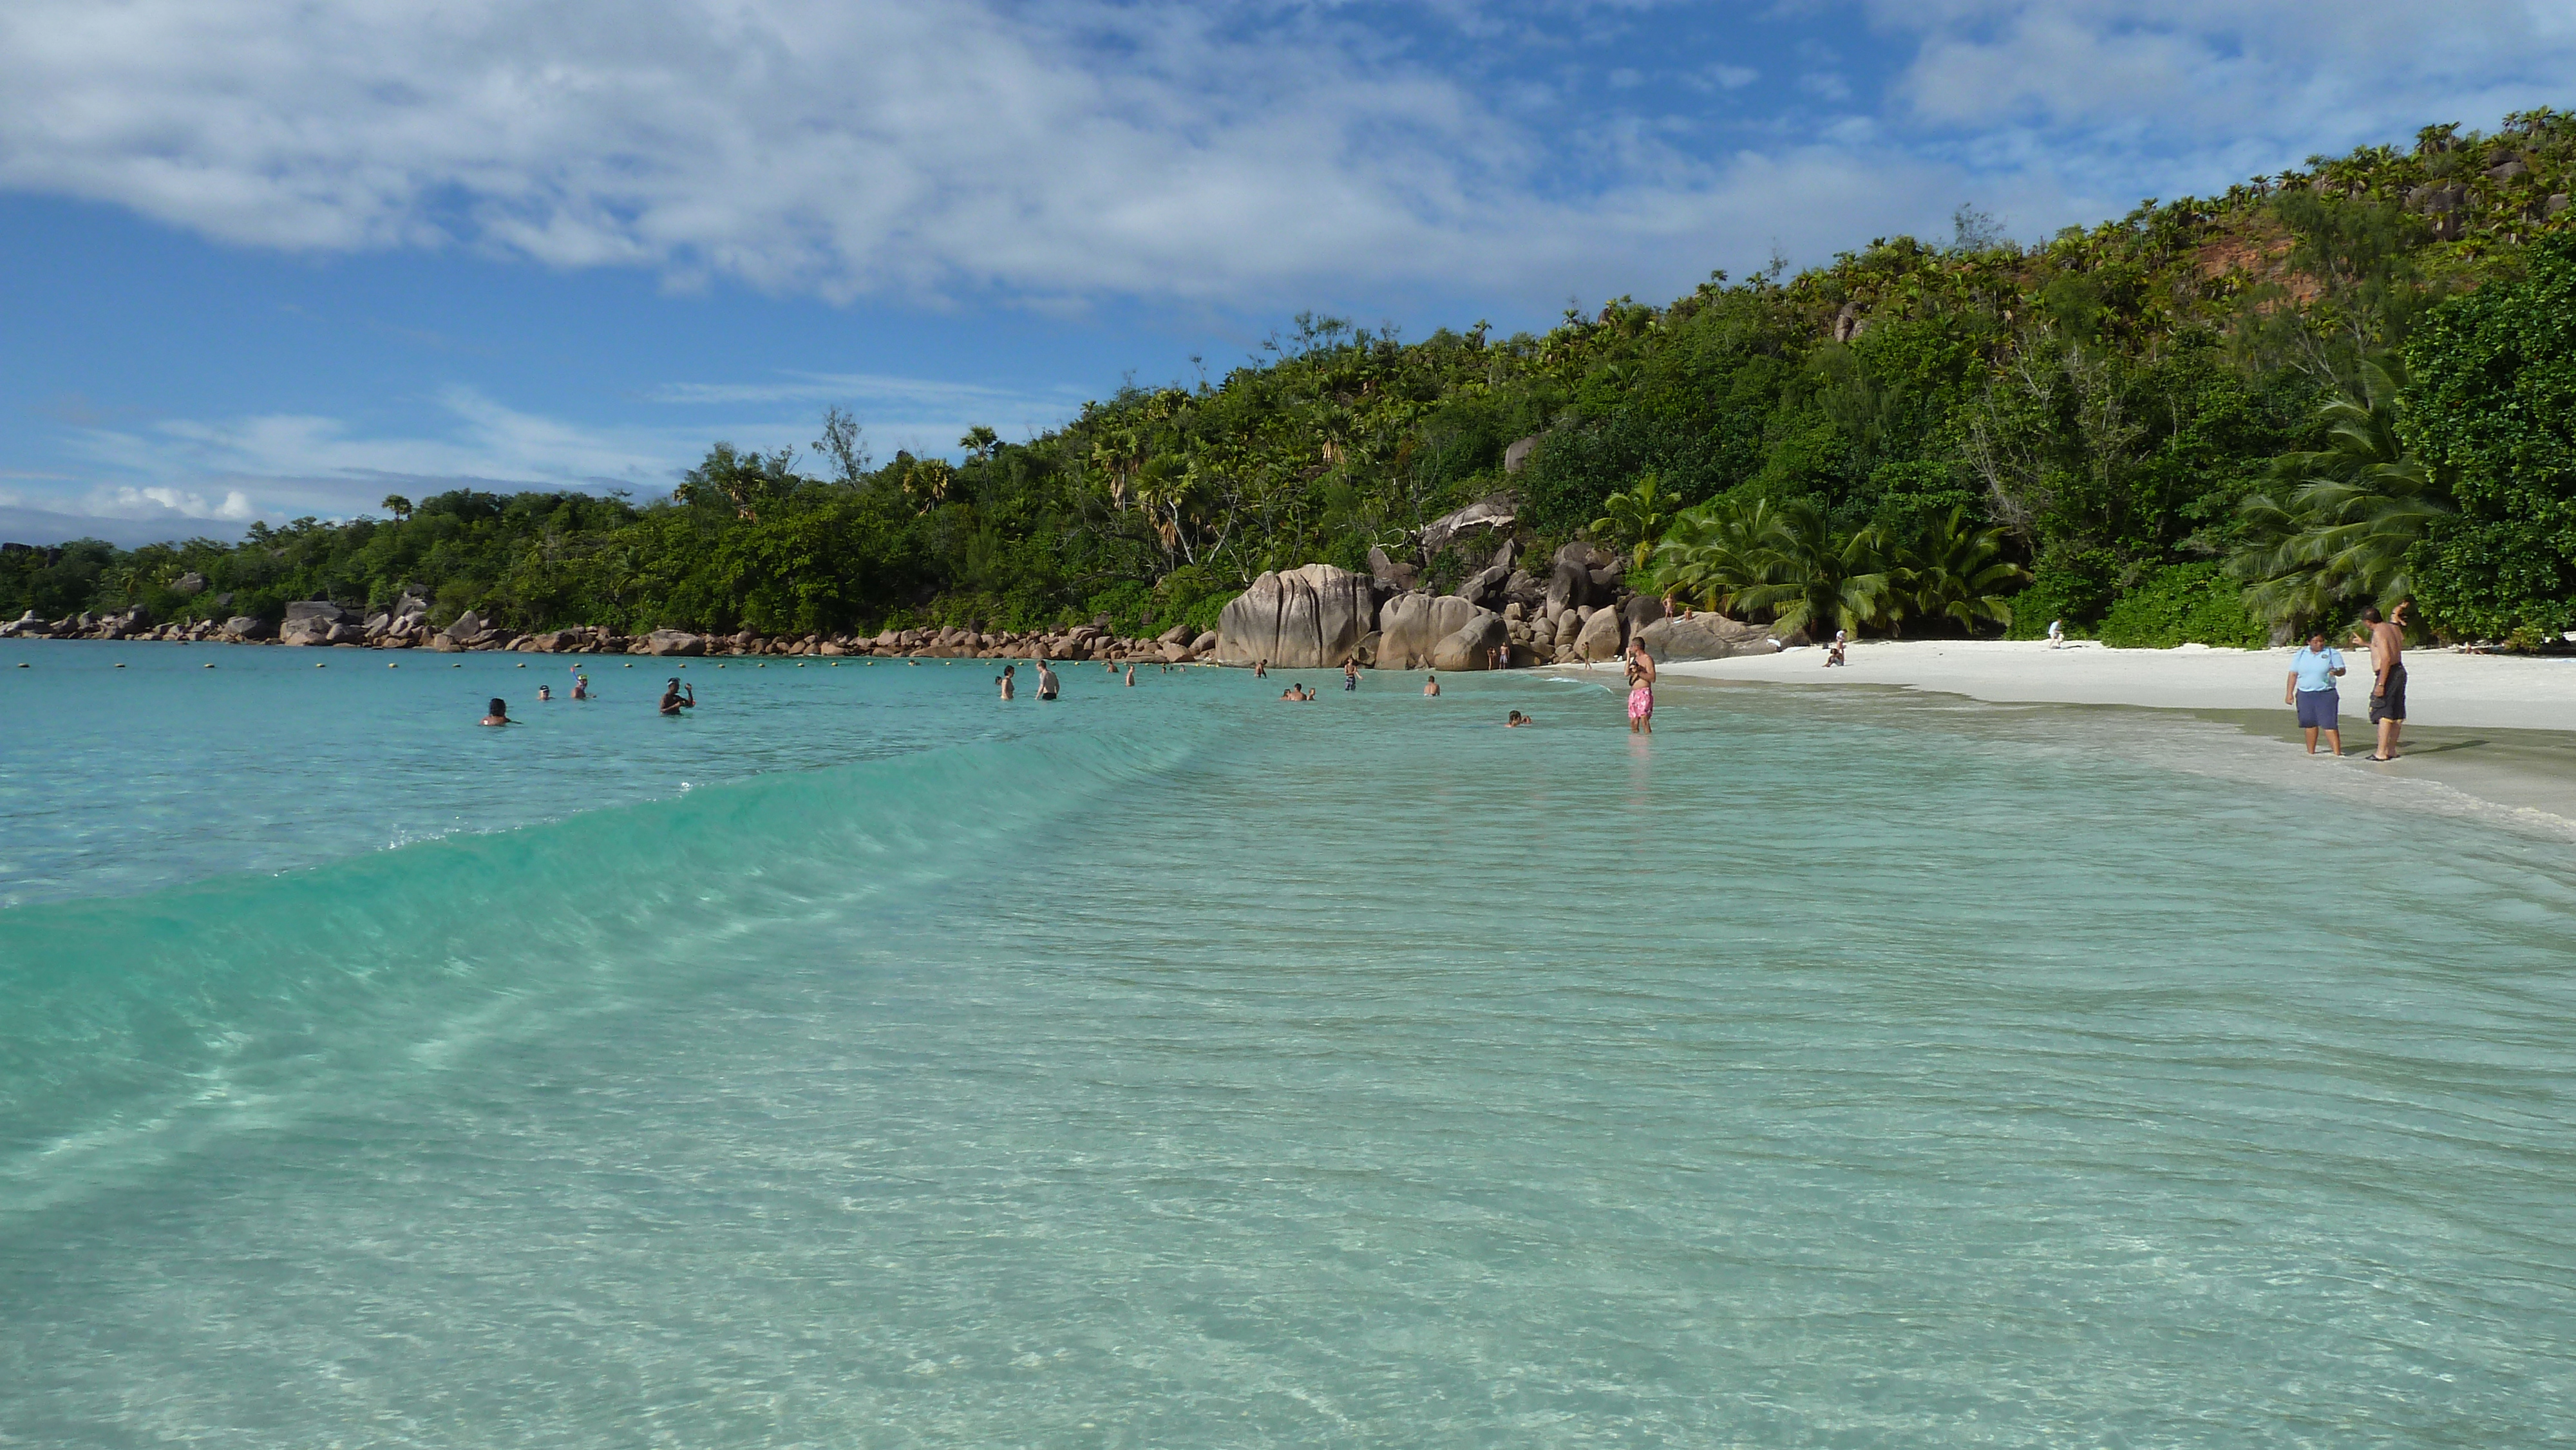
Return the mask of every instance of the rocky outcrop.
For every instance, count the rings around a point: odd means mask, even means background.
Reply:
[[[1427,560],[1463,533],[1476,529],[1508,528],[1514,523],[1516,503],[1510,494],[1494,494],[1433,521],[1422,529],[1420,544],[1423,556]]]
[[[1456,672],[1493,669],[1495,650],[1510,643],[1506,622],[1499,615],[1480,611],[1476,617],[1438,641],[1431,652],[1429,665],[1436,670]]]
[[[1266,660],[1276,668],[1321,668],[1338,666],[1348,660],[1375,612],[1376,591],[1370,578],[1326,564],[1312,564],[1284,573],[1263,573],[1246,592],[1225,605],[1218,624],[1215,657],[1220,664],[1247,665]]]
[[[234,616],[225,620],[222,628],[225,635],[234,639],[247,641],[267,638],[271,632],[271,628],[267,622],[253,616]]]
[[[184,573],[171,583],[170,588],[172,592],[183,597],[192,597],[201,592],[207,587],[208,582],[202,574],[192,570]]]
[[[295,601],[286,605],[284,621],[279,630],[279,642],[289,645],[321,645],[332,643],[331,633],[334,628],[350,621],[349,614],[339,606],[328,601]]]
[[[663,629],[652,631],[646,640],[645,653],[656,656],[703,656],[707,651],[706,637],[684,631]]]
[[[1589,661],[1607,660],[1619,656],[1624,644],[1621,614],[1617,609],[1604,607],[1596,610],[1583,622],[1574,642],[1574,651],[1582,659]]]
[[[1391,558],[1382,547],[1372,546],[1367,555],[1367,561],[1372,577],[1382,589],[1399,592],[1413,589],[1418,581],[1419,568],[1411,563],[1399,562]]]
[[[1511,573],[1507,565],[1493,565],[1479,572],[1460,584],[1453,594],[1480,606],[1491,606],[1499,603],[1503,588]]]
[[[1576,540],[1559,548],[1551,561],[1550,574],[1543,600],[1544,612],[1551,615],[1592,603],[1608,601],[1606,591],[1614,588],[1618,574],[1604,574],[1620,561],[1595,545]]]
[[[1505,448],[1503,459],[1505,474],[1516,474],[1523,469],[1540,441],[1539,435],[1532,435],[1517,440]]]
[[[1780,646],[1765,629],[1716,614],[1703,613],[1657,620],[1638,631],[1638,638],[1656,659],[1673,661],[1727,658],[1737,656],[1775,653]]]
[[[1414,593],[1391,598],[1380,612],[1375,664],[1381,668],[1412,669],[1431,667],[1434,654],[1443,641],[1488,612],[1460,597]]]

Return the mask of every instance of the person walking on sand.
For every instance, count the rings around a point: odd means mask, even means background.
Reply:
[[[997,678],[1000,702],[1009,702],[1015,700],[1015,666],[1006,664],[1004,671]]]
[[[1055,701],[1059,694],[1059,684],[1058,679],[1046,660],[1042,657],[1035,661],[1038,677],[1038,699],[1042,702]]]
[[[2048,647],[2052,649],[2061,649],[2064,644],[2063,619],[2053,619],[2047,631],[2046,638]]]
[[[2343,654],[2328,645],[2325,633],[2321,630],[2312,633],[2305,646],[2293,656],[2285,687],[2285,704],[2295,704],[2299,726],[2303,729],[2308,754],[2315,755],[2320,730],[2326,735],[2332,754],[2342,756],[2339,727],[2339,697],[2335,679],[2347,673]]]
[[[2369,701],[2369,718],[2376,728],[2376,752],[2369,759],[2380,762],[2395,761],[2406,715],[2406,671],[2403,662],[2403,630],[2398,624],[2385,619],[2375,605],[2362,611],[2367,627],[2375,677]],[[2406,606],[2400,602],[2396,611],[2402,616]]]
[[[1651,717],[1654,705],[1654,686],[1657,678],[1655,663],[1642,643],[1631,643],[1626,669],[1626,675],[1630,690],[1628,701],[1629,728],[1632,734],[1651,734]]]

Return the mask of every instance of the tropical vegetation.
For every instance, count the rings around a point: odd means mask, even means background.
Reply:
[[[1372,547],[1415,559],[1431,587],[1450,588],[1489,561],[1484,534],[1419,557],[1421,526],[1470,501],[1508,490],[1525,548],[1588,538],[1628,560],[1630,576],[1705,606],[1812,630],[2037,634],[2054,621],[2108,637],[2241,643],[2412,595],[2433,634],[2540,644],[2576,622],[2576,116],[2545,110],[2512,115],[2491,135],[2445,125],[2198,198],[2145,202],[2121,219],[2019,245],[1964,207],[1946,239],[1883,238],[1800,274],[1719,275],[1660,307],[1615,297],[1540,334],[1445,328],[1417,341],[1309,313],[1221,378],[1110,393],[1053,431],[1015,442],[978,427],[947,457],[872,457],[856,421],[835,410],[809,449],[755,453],[720,443],[664,497],[466,491],[384,500],[380,516],[252,528],[244,539],[123,550],[92,542],[0,554],[0,612],[51,616],[141,604],[164,616],[278,612],[299,597],[378,607],[416,587],[441,617],[469,608],[517,629],[584,623],[793,632],[967,620],[1013,629],[1106,615],[1121,628],[1204,622],[1254,575],[1317,560],[1362,569]]]

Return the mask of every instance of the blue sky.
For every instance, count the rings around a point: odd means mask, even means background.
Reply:
[[[760,448],[808,442],[826,405],[856,411],[877,450],[949,451],[972,422],[1024,437],[1120,385],[1219,374],[1304,307],[1424,334],[1441,325],[1544,328],[1572,301],[1676,296],[1712,270],[1808,263],[1899,230],[1942,237],[1964,201],[2026,239],[2368,141],[2402,141],[2427,120],[2491,126],[2509,109],[2576,101],[2576,9],[2559,0],[2460,0],[2437,11],[2387,0],[1774,3],[995,3],[991,0],[558,0],[541,7],[490,0],[15,0],[0,17],[0,526],[7,537],[229,535],[250,518],[339,517],[460,483],[662,491],[717,437]]]

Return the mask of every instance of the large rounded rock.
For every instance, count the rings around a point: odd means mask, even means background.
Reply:
[[[646,641],[646,653],[655,656],[700,656],[706,653],[706,640],[703,636],[683,631],[662,629],[652,631]]]
[[[1348,660],[1375,612],[1375,592],[1369,577],[1321,563],[1282,573],[1263,573],[1246,592],[1224,606],[1217,629],[1216,659],[1220,664],[1247,665],[1266,660],[1275,668],[1304,669],[1336,667]]]
[[[1435,596],[1417,593],[1398,596],[1388,601],[1379,615],[1379,640],[1375,654],[1377,667],[1415,670],[1429,666],[1440,642],[1488,612],[1457,596]]]
[[[1706,613],[1658,620],[1643,627],[1637,637],[1657,660],[1721,659],[1741,655],[1771,654],[1780,647],[1767,630],[1719,615]]]
[[[1507,624],[1498,615],[1481,613],[1477,617],[1438,641],[1430,655],[1433,669],[1453,672],[1483,670],[1493,668],[1495,650],[1509,643]]]
[[[1584,623],[1574,643],[1575,652],[1583,659],[1595,661],[1611,659],[1619,655],[1623,644],[1622,619],[1617,609],[1603,608],[1596,611]]]

